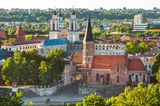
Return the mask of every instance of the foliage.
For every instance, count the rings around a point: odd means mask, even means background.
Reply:
[[[82,103],[78,102],[77,104],[76,102],[76,106],[105,106],[105,101],[101,96],[94,94],[90,94],[90,95],[84,98],[83,99]]]
[[[134,41],[132,42],[127,42],[127,45],[126,43],[125,49],[127,53],[135,55],[137,53],[142,53],[143,54],[149,51],[150,51],[150,46],[146,43],[144,42]]]
[[[111,36],[109,32],[104,32],[103,28],[99,27],[95,27],[94,29],[93,27],[93,35],[97,38],[101,39],[106,38],[110,36]]]
[[[118,96],[117,97],[113,97],[107,100],[106,102],[106,106],[159,106],[160,104],[160,94],[159,96],[160,92],[160,86],[159,84],[153,85],[149,84],[146,88],[142,83],[139,83],[138,86],[133,89],[133,90],[129,87],[126,88],[125,91]]]
[[[115,31],[119,33],[129,33],[131,30],[132,29],[128,26],[124,25],[112,25],[111,28]]]
[[[154,59],[154,61],[152,65],[152,69],[153,73],[157,73],[160,67],[160,52],[159,52]]]
[[[16,42],[19,41],[15,38],[10,38],[7,40],[5,40],[4,44]]]
[[[160,84],[160,67],[158,71],[156,74],[156,78]]]
[[[153,10],[135,9],[110,9],[108,10],[101,8],[93,10],[85,9],[81,8],[83,9],[78,8],[80,9],[75,9],[78,18],[81,19],[88,16],[89,13],[93,18],[104,20],[102,19],[106,19],[113,20],[116,22],[115,20],[119,20],[128,19],[133,19],[134,15],[145,12],[145,16],[148,18],[152,18],[155,19],[160,17],[160,13],[155,11],[159,11],[157,10]],[[1,9],[0,12],[0,21],[7,22],[12,22],[10,21],[17,22],[45,22],[50,19],[51,19],[52,13],[53,15],[53,10],[51,9],[42,9],[44,10],[38,9],[10,9],[12,10],[5,9]],[[68,15],[70,10],[71,9],[62,9],[61,7],[61,13],[62,11],[63,15],[69,17]]]
[[[25,35],[25,40],[28,41],[32,40],[33,36],[34,35]]]
[[[62,50],[53,50],[53,52],[51,53],[49,53],[47,57],[43,57],[39,55],[38,54],[36,50],[31,50],[33,51],[23,52],[17,51],[15,52],[13,57],[11,57],[7,58],[5,62],[3,63],[2,72],[2,77],[6,84],[10,84],[15,82],[19,84],[49,84],[52,82],[57,82],[62,79],[61,78],[62,73],[64,66],[64,59],[63,59],[65,56]],[[16,74],[16,78],[15,76]]]
[[[4,96],[0,96],[0,106],[22,106],[23,102],[22,99],[21,101],[22,96],[21,92],[16,92],[16,93],[15,97],[13,94],[11,94],[8,96],[2,97]]]

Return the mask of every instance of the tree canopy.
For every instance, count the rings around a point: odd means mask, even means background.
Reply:
[[[154,74],[157,73],[160,67],[160,52],[159,52],[154,59],[154,61],[152,65],[152,70]]]
[[[23,52],[17,51],[15,52],[13,57],[11,57],[7,58],[3,65],[2,70],[2,77],[6,84],[10,84],[14,82],[18,83],[19,84],[50,84],[54,82],[57,82],[62,79],[61,78],[64,66],[64,60],[65,54],[61,51],[63,50],[54,50],[45,57],[39,56],[36,50],[32,50],[34,51]],[[16,74],[16,78],[15,76]]]

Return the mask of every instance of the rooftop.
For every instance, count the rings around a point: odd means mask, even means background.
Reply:
[[[68,44],[70,42],[66,39],[47,39],[49,40],[44,40],[41,44],[41,45],[46,46],[59,45]]]

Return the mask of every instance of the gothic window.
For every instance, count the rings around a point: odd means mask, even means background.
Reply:
[[[119,76],[117,76],[117,83],[119,83]]]
[[[117,73],[119,73],[119,63],[117,66]]]
[[[99,81],[99,73],[97,73],[96,76],[96,81]]]
[[[108,73],[106,76],[106,81],[109,82],[110,80],[110,75]]]
[[[143,75],[143,82],[145,82],[145,75]]]
[[[133,76],[129,75],[129,83],[132,83],[132,77]]]
[[[138,75],[136,75],[136,82],[138,82]]]

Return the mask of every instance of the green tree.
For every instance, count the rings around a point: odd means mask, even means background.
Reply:
[[[152,70],[155,75],[158,71],[160,67],[160,52],[159,52],[154,59],[154,61],[152,65]]]
[[[21,100],[22,96],[22,93],[20,92],[16,92],[16,95],[15,96],[11,94],[8,96],[2,97],[4,96],[0,96],[0,106],[22,106],[24,102]]]
[[[32,40],[33,36],[34,35],[25,35],[25,40],[28,41]]]
[[[158,71],[156,74],[156,78],[159,83],[160,83],[160,67]]]
[[[83,98],[82,104],[84,104],[81,106],[105,106],[105,101],[101,96],[94,94],[92,94],[87,97]]]
[[[139,49],[140,53],[144,54],[145,53],[149,51],[150,49],[148,44],[144,42],[141,42],[139,45]]]
[[[106,106],[159,106],[160,104],[160,98],[159,100],[160,96],[159,94],[160,92],[160,84],[157,84],[153,85],[149,84],[148,86],[145,86],[141,83],[139,83],[138,86],[133,89],[133,90],[129,87],[126,88],[125,91],[118,96],[117,97],[113,97],[107,100],[106,102]]]
[[[53,67],[52,68],[50,64],[49,63],[49,62],[42,61],[40,64],[39,70],[40,70],[39,74],[39,78],[41,82],[41,83],[45,85],[46,83],[47,85],[50,84],[53,80],[52,73],[53,69],[52,71]]]

